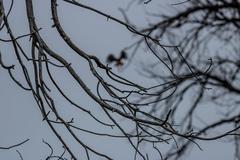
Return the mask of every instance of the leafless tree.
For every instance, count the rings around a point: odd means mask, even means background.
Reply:
[[[142,37],[134,44],[130,47],[138,47],[144,44],[162,63],[153,62],[142,68],[142,74],[161,83],[167,83],[170,81],[177,83],[175,92],[165,100],[158,103],[154,103],[148,113],[153,114],[160,117],[167,114],[171,108],[172,110],[168,120],[172,125],[179,125],[178,129],[182,132],[188,132],[203,140],[212,141],[218,139],[225,138],[235,145],[235,155],[236,159],[240,159],[239,154],[239,124],[240,111],[239,108],[240,89],[239,85],[240,55],[239,41],[240,33],[240,1],[236,0],[221,0],[217,1],[211,0],[188,0],[190,1],[177,2],[173,3],[169,2],[168,12],[162,8],[156,11],[150,11],[147,13],[150,17],[154,17],[154,21],[151,21],[147,27],[143,28],[140,32],[155,38],[165,44],[175,46],[170,48],[160,46],[158,42]],[[174,145],[167,153],[166,158],[179,159],[191,148],[192,143],[179,136],[176,141],[180,144],[177,149]],[[164,98],[162,94],[154,99],[150,96],[144,98],[140,97],[138,103],[149,104]],[[153,5],[157,3],[156,1],[140,1],[134,0],[131,5],[136,2],[143,3],[147,3],[147,5]],[[132,56],[136,55],[138,51],[136,49],[132,52]],[[162,93],[162,90],[156,90],[156,93]],[[130,21],[131,16],[129,16],[126,21]],[[169,72],[163,72],[165,67]],[[219,116],[214,116],[217,112]],[[214,117],[211,121],[209,117]],[[208,112],[210,107],[212,111]],[[228,137],[229,134],[234,136]],[[197,140],[193,137],[192,140]]]
[[[31,93],[42,115],[43,120],[50,128],[63,147],[62,155],[55,155],[54,148],[51,144],[43,140],[43,142],[52,151],[45,159],[94,159],[93,156],[106,159],[113,159],[112,157],[95,149],[94,145],[90,145],[81,138],[81,134],[127,140],[135,152],[133,159],[149,159],[150,155],[141,146],[150,145],[154,151],[158,153],[159,159],[178,158],[186,152],[190,145],[194,145],[201,149],[197,142],[198,140],[209,141],[228,137],[233,139],[236,145],[236,157],[238,157],[239,144],[238,139],[239,122],[240,118],[238,106],[240,89],[237,84],[239,69],[239,59],[236,40],[239,30],[239,1],[187,1],[183,4],[174,4],[181,9],[176,15],[150,14],[159,17],[159,22],[151,23],[148,27],[141,29],[130,23],[125,11],[121,10],[126,20],[120,20],[92,7],[75,0],[51,0],[52,29],[56,31],[67,46],[71,49],[71,53],[61,53],[53,49],[54,47],[47,43],[42,36],[36,18],[32,0],[25,0],[26,12],[29,33],[18,36],[14,35],[8,16],[11,12],[14,0],[9,10],[5,12],[1,4],[1,12],[3,12],[3,21],[0,32],[6,32],[10,39],[1,39],[1,43],[11,43],[17,63],[12,65],[7,65],[1,55],[6,53],[0,53],[0,65],[6,70],[13,81],[25,91]],[[137,37],[138,41],[123,50],[122,53],[132,53],[129,61],[135,58],[141,45],[145,45],[148,50],[147,53],[156,56],[150,70],[147,66],[142,68],[141,73],[157,81],[157,85],[147,87],[143,84],[140,85],[127,79],[112,71],[111,67],[94,55],[89,53],[74,43],[64,29],[58,15],[58,9],[59,5],[72,5],[104,17],[111,21],[116,22]],[[79,88],[79,92],[84,92],[95,104],[94,108],[100,108],[104,118],[100,118],[89,106],[83,106],[73,100],[71,95],[67,94],[53,73],[55,69],[60,70],[63,76],[71,76],[75,85]],[[112,132],[100,132],[83,128],[73,117],[66,117],[61,111],[61,104],[57,103],[58,98],[51,93],[55,91],[71,105],[71,107],[76,108],[79,116],[84,113],[98,125],[102,125],[106,131],[117,130],[119,134],[117,135]],[[214,122],[206,122],[202,125],[196,125],[195,121],[200,119],[197,115],[200,102],[213,103],[216,109],[220,108],[223,114]],[[88,66],[88,72],[96,82],[94,89],[88,81],[84,81],[71,60],[63,55],[66,54],[71,57],[77,57]],[[219,45],[220,41],[228,44],[234,51],[231,57],[225,54],[208,54],[207,49],[212,53],[211,45]],[[166,154],[162,153],[159,147],[166,144],[173,145]],[[29,40],[30,50],[19,42],[26,37],[31,39]],[[15,70],[21,71],[24,81],[17,79],[14,75]],[[221,130],[218,134],[214,130],[226,125],[231,125],[231,129]],[[142,5],[151,5],[155,1],[138,1]],[[76,145],[82,153],[76,152]],[[127,122],[131,129],[124,127]],[[14,147],[29,141],[25,140]],[[1,147],[0,149],[7,149],[10,147]],[[21,159],[23,159],[22,154],[18,152]],[[181,28],[181,35],[177,35]],[[184,106],[185,112],[180,110]],[[219,42],[211,42],[215,39]],[[133,51],[128,51],[135,47]]]

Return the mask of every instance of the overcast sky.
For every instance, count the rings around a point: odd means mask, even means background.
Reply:
[[[14,83],[9,77],[6,71],[0,68],[0,146],[9,146],[17,143],[29,138],[29,142],[19,147],[9,150],[0,150],[0,159],[7,160],[20,159],[17,154],[16,148],[22,153],[24,160],[44,159],[50,151],[42,142],[42,138],[52,144],[59,143],[49,129],[46,123],[42,121],[40,112],[30,92],[25,92]],[[120,50],[133,42],[134,38],[130,32],[125,28],[114,22],[109,21],[105,18],[90,12],[59,1],[59,16],[64,28],[74,42],[80,46],[86,52],[97,56],[104,62],[108,53],[113,53],[117,54]],[[75,68],[79,68],[79,73],[81,73],[83,80],[87,81],[91,87],[95,87],[96,83],[88,73],[88,69],[86,64],[82,63],[81,59],[68,57],[67,53],[72,51],[60,40],[56,31],[51,27],[52,23],[51,19],[50,0],[33,0],[35,9],[35,13],[38,24],[42,29],[40,33],[49,45],[55,50],[63,54],[63,56],[73,62]],[[112,139],[108,140],[96,137],[92,137],[85,135],[81,135],[83,139],[93,145],[99,150],[110,155],[117,160],[128,160],[133,159],[133,151],[128,142],[124,140],[121,141]],[[204,150],[200,151],[197,147],[193,147],[191,152],[184,160],[195,160],[210,159],[225,160],[232,155],[233,149],[229,143],[215,142],[210,143],[198,142]],[[16,0],[11,15],[10,13],[9,21],[15,35],[19,35],[28,33],[28,27],[26,15],[25,0]],[[118,18],[123,19],[122,15],[118,9],[119,7],[126,8],[128,0],[81,0],[82,3],[89,5]],[[94,104],[85,94],[80,92],[72,82],[70,77],[62,76],[62,72],[53,69],[54,74],[67,93],[69,93],[74,100],[89,105],[94,108]],[[128,13],[132,22],[142,27],[147,24],[148,20],[144,15],[146,10],[156,10],[160,7],[169,7],[167,3],[157,0],[152,2],[151,8],[142,5],[134,4]],[[138,83],[146,83],[145,78],[139,78],[138,72],[140,62],[147,58],[145,54],[139,54],[139,58],[133,61],[128,70],[119,73]],[[12,50],[7,44],[0,42],[0,46],[3,58],[7,64],[13,64],[16,62]],[[95,126],[89,119],[84,119],[85,114],[78,118],[80,126],[91,129],[93,128],[101,131],[101,126]],[[61,113],[67,117],[74,114],[74,110],[68,110],[68,104],[60,97],[57,103],[62,105]],[[26,50],[29,49],[28,41],[27,37],[22,43]],[[15,76],[21,79],[21,74],[16,71]],[[4,9],[8,9],[9,4],[8,0]],[[0,33],[1,38],[4,38],[6,34]],[[60,154],[61,150],[55,148]],[[148,80],[149,84],[155,83]],[[96,114],[99,110],[95,109]]]

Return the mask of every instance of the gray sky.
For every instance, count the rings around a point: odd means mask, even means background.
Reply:
[[[17,149],[22,153],[24,160],[40,159],[44,159],[49,152],[47,146],[42,143],[42,138],[51,144],[58,143],[45,122],[43,122],[38,108],[30,93],[25,92],[14,83],[9,77],[6,71],[1,68],[0,71],[0,109],[0,146],[8,146],[18,143],[25,139],[30,138],[29,142],[19,147],[9,150],[0,150],[0,159],[10,160],[19,159],[16,150]],[[59,2],[59,16],[64,28],[75,43],[79,45],[85,52],[94,54],[104,61],[108,53],[118,53],[121,49],[134,41],[134,36],[122,26],[114,22],[105,20],[106,18],[73,6]],[[78,68],[83,80],[87,81],[90,87],[95,88],[96,82],[89,73],[88,67],[77,57],[72,59],[68,54],[71,50],[60,40],[56,31],[51,28],[52,23],[50,9],[50,0],[44,0],[38,1],[34,0],[36,18],[39,26],[43,28],[40,33],[53,48],[51,48],[62,53],[64,57],[72,62],[75,68]],[[99,138],[85,135],[80,133],[84,141],[94,146],[98,150],[108,154],[117,160],[123,159],[128,160],[133,159],[133,151],[128,142],[124,140],[119,140]],[[190,154],[184,159],[189,160],[213,159],[224,160],[232,156],[233,149],[229,143],[215,142],[198,142],[204,150],[200,151],[197,147],[193,147]],[[53,69],[54,74],[58,80],[58,83],[65,87],[63,88],[76,102],[83,103],[93,109],[96,114],[101,110],[96,108],[94,103],[72,83],[71,78],[63,75],[58,69]],[[20,35],[28,32],[27,22],[25,10],[25,0],[18,0],[14,2],[14,7],[12,13],[9,18],[11,26],[15,35]],[[122,16],[117,7],[126,7],[128,0],[82,0],[83,3],[94,7],[111,15],[122,19]],[[148,6],[134,5],[128,13],[131,17],[131,21],[138,25],[143,26],[147,24],[147,18],[143,16]],[[139,59],[134,60],[129,69],[121,74],[138,83],[146,83],[146,79],[140,78],[137,72],[140,61],[147,56],[142,53]],[[8,65],[16,62],[11,48],[7,45],[1,42],[0,45],[3,59]],[[91,129],[102,130],[101,126],[97,126],[82,113],[81,117],[74,115],[82,127]],[[67,117],[75,113],[63,99],[59,98],[57,102],[61,107],[61,114]],[[158,6],[163,7],[168,4],[153,1],[154,6],[151,10],[157,9]],[[22,43],[26,48],[30,48],[27,44],[28,38],[25,38]],[[14,75],[21,79],[21,73],[16,71]],[[4,33],[0,33],[1,38],[6,36]],[[58,96],[54,90],[52,96]],[[5,4],[5,9],[8,9],[9,4]],[[149,84],[155,83],[148,80]],[[56,146],[56,150],[61,153]],[[153,160],[154,158],[155,153],[153,153]],[[107,118],[97,115],[102,118]]]

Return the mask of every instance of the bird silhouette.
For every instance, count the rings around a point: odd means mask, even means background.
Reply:
[[[125,51],[121,51],[120,55],[117,59],[113,54],[109,54],[107,58],[107,63],[115,63],[115,66],[119,67],[124,65],[124,59],[125,59],[129,58],[127,57],[127,53]]]

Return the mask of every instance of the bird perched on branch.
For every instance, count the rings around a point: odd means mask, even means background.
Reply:
[[[117,59],[113,54],[109,54],[107,58],[107,63],[115,63],[115,66],[119,67],[123,65],[124,65],[124,59],[125,59],[129,58],[127,57],[127,53],[125,51],[121,51],[120,55]]]

